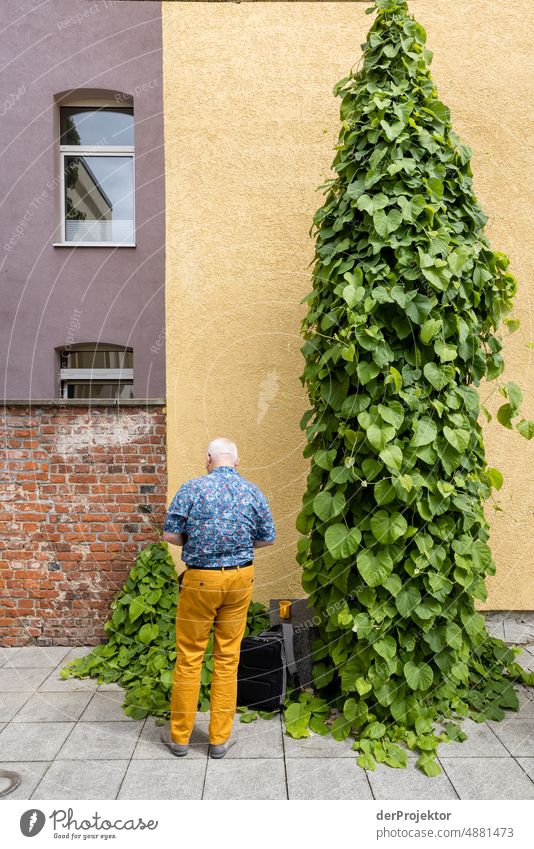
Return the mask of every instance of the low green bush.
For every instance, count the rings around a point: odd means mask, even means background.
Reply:
[[[61,670],[61,677],[96,677],[99,683],[116,682],[126,690],[123,707],[125,714],[135,719],[142,719],[149,715],[164,719],[169,718],[173,673],[176,657],[175,620],[179,587],[175,567],[166,542],[150,543],[139,555],[122,590],[111,604],[112,615],[103,626],[108,638],[105,644],[97,645],[86,656],[74,659]],[[212,654],[213,636],[211,634],[201,672],[201,684],[198,707],[201,712],[209,710],[209,691],[213,665]],[[252,601],[247,616],[246,634],[254,634],[269,627],[269,615],[265,605]]]

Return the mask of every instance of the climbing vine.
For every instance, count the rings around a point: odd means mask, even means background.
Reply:
[[[380,761],[397,767],[406,765],[406,747],[419,751],[418,766],[429,776],[442,771],[435,757],[439,741],[465,738],[456,719],[469,715],[477,721],[503,718],[505,709],[519,709],[513,680],[534,683],[514,659],[519,652],[488,633],[483,616],[475,610],[475,600],[486,600],[485,577],[495,573],[483,504],[502,483],[502,474],[486,464],[481,424],[480,381],[497,379],[504,369],[500,326],[516,331],[519,322],[509,318],[517,285],[505,254],[493,251],[483,230],[487,219],[474,195],[469,149],[452,130],[449,109],[440,101],[429,71],[432,55],[425,45],[425,29],[410,16],[405,0],[375,0],[376,17],[364,45],[362,66],[337,83],[333,93],[341,98],[341,127],[333,167],[336,176],[323,185],[326,200],[314,216],[315,254],[312,291],[304,298],[308,312],[302,322],[304,369],[301,378],[312,405],[302,419],[311,466],[297,523],[302,581],[320,619],[320,640],[313,646],[315,695],[303,694],[286,709],[287,730],[297,736],[331,731],[338,740],[353,734],[360,766],[373,770]],[[520,417],[521,390],[510,381],[499,388],[506,400],[496,415],[502,424],[531,439],[534,423]],[[333,725],[326,721],[331,706],[338,712]]]

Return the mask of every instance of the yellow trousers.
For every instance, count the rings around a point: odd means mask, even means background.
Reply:
[[[230,738],[237,699],[237,673],[241,642],[246,626],[247,611],[252,597],[255,568],[253,564],[232,569],[197,570],[189,567],[184,574],[176,613],[176,642],[177,656],[174,670],[170,712],[170,734],[175,743],[187,744],[194,726],[199,696],[201,667],[212,625],[214,622],[213,670],[210,699],[209,743],[221,744]]]

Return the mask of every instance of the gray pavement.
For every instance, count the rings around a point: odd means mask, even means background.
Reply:
[[[438,752],[443,774],[429,779],[415,767],[416,756],[410,754],[407,769],[397,770],[381,765],[374,771],[364,771],[357,764],[349,741],[339,742],[315,735],[297,741],[284,734],[281,716],[244,725],[236,715],[233,734],[238,741],[223,760],[208,759],[207,714],[199,713],[188,757],[177,759],[160,740],[154,717],[139,721],[127,717],[122,710],[123,690],[117,685],[98,685],[95,679],[61,679],[58,673],[68,660],[91,651],[91,647],[48,646],[26,646],[18,648],[0,648],[0,768],[18,771],[23,777],[18,788],[0,801],[15,799],[75,800],[80,799],[470,799],[534,799],[534,688],[519,686],[520,712],[508,712],[504,721],[478,724],[466,719],[462,726],[469,736],[465,742],[442,744]],[[534,670],[534,615],[504,613],[487,616],[489,629],[510,644],[523,644],[526,654],[517,660],[526,668]]]

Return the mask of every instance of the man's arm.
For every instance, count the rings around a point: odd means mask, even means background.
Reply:
[[[256,537],[253,542],[254,549],[267,546],[274,544],[275,540],[275,528],[273,518],[266,498],[261,491],[258,493],[257,518]]]
[[[269,540],[265,540],[257,539],[253,541],[253,544],[254,548],[258,548],[273,545],[275,541],[275,539]]]
[[[187,539],[187,535],[184,533],[172,533],[164,531],[163,535],[163,539],[171,544],[179,546],[183,546]]]
[[[172,545],[183,546],[187,540],[187,534],[185,530],[188,515],[191,503],[190,489],[187,483],[182,485],[172,500],[166,515],[165,521],[163,527],[163,539]]]

